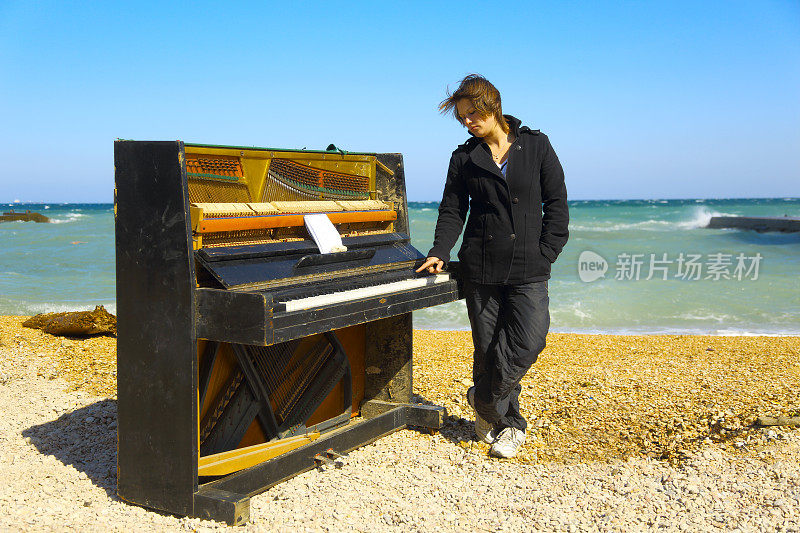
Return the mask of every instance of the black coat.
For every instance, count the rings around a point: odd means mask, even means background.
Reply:
[[[493,160],[488,146],[479,138],[471,138],[457,148],[452,154],[436,227],[433,246],[427,255],[448,261],[451,250],[466,223],[462,247],[458,253],[462,275],[473,282],[487,284],[522,283],[549,279],[551,266],[567,241],[569,216],[563,169],[546,135],[521,125],[519,119],[505,115],[516,140],[509,149],[505,179]]]

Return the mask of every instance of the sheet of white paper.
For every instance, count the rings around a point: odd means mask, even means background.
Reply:
[[[311,214],[304,216],[304,222],[307,229],[320,250],[322,254],[334,252],[346,251],[348,249],[342,245],[341,236],[331,222],[327,215],[323,214]]]

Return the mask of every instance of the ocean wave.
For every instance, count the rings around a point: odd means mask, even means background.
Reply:
[[[566,305],[558,305],[551,308],[551,315],[557,318],[562,315],[564,315],[568,318],[576,317],[582,322],[592,318],[592,314],[586,310],[582,308],[582,302],[574,302]]]
[[[599,225],[591,226],[572,224],[569,227],[570,230],[594,231],[601,232],[608,232],[633,229],[656,231],[663,229],[670,229],[675,227],[675,223],[668,221],[652,219],[630,223],[620,223],[607,226],[603,226]]]
[[[464,300],[456,301],[430,308],[414,311],[413,316],[413,328],[418,329],[445,330],[467,330],[470,328],[466,309],[466,304]]]
[[[678,227],[682,229],[695,229],[707,227],[712,217],[717,216],[736,216],[729,213],[724,213],[711,210],[704,206],[695,208],[692,218],[687,221],[679,222]]]
[[[761,331],[739,330],[735,329],[721,329],[716,331],[714,335],[721,336],[767,336],[771,337],[784,336],[800,336],[799,332],[795,331],[777,332]]]
[[[108,312],[116,315],[117,309],[115,300],[97,301],[88,303],[84,302],[34,302],[9,298],[0,297],[0,315],[21,316],[31,316],[43,313],[51,313],[81,311],[92,311],[98,305],[103,305]]]
[[[676,318],[680,318],[690,320],[712,320],[721,323],[725,322],[727,320],[731,320],[737,318],[730,315],[724,314],[713,314],[715,313],[704,314],[689,312],[680,315]]]
[[[66,213],[63,218],[52,218],[50,223],[60,224],[73,222],[79,219],[88,216],[84,214],[76,212]]]
[[[98,305],[102,305],[110,314],[116,314],[116,301],[105,301],[107,302],[87,303],[83,304],[67,303],[45,303],[27,304],[23,305],[28,314],[33,315],[43,313],[74,312],[72,311],[92,311]]]
[[[715,329],[670,327],[656,328],[652,327],[626,328],[613,327],[605,328],[557,327],[551,327],[550,333],[565,333],[595,335],[630,335],[634,336],[649,335],[696,335],[719,336],[762,336],[767,337],[800,336],[800,332],[794,330],[756,329],[752,330],[742,329]]]
[[[696,206],[687,220],[674,221],[651,218],[636,222],[624,222],[608,225],[592,225],[570,224],[570,230],[583,231],[608,232],[627,230],[659,231],[680,229],[682,230],[703,228],[707,227],[712,217],[717,216],[737,216],[734,214],[715,211],[711,210],[704,206]]]

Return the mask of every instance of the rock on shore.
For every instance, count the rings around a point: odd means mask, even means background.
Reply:
[[[81,311],[38,314],[22,322],[22,326],[41,330],[52,335],[67,336],[86,336],[102,334],[109,334],[116,335],[116,317],[106,311],[103,306],[96,306],[93,311]]]

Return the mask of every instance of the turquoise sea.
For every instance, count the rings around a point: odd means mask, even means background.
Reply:
[[[728,199],[585,201],[570,201],[570,240],[554,267],[550,286],[552,331],[595,333],[664,333],[749,334],[800,334],[800,234],[757,233],[749,231],[707,229],[706,224],[712,215],[800,216],[800,198],[774,199]],[[14,204],[0,205],[3,211],[28,209],[48,215],[55,223],[0,222],[0,315],[30,315],[42,312],[88,309],[100,304],[115,313],[114,224],[111,204]],[[463,300],[414,313],[415,327],[423,329],[469,329]],[[409,205],[413,244],[424,253],[430,248],[438,204],[413,202]]]

